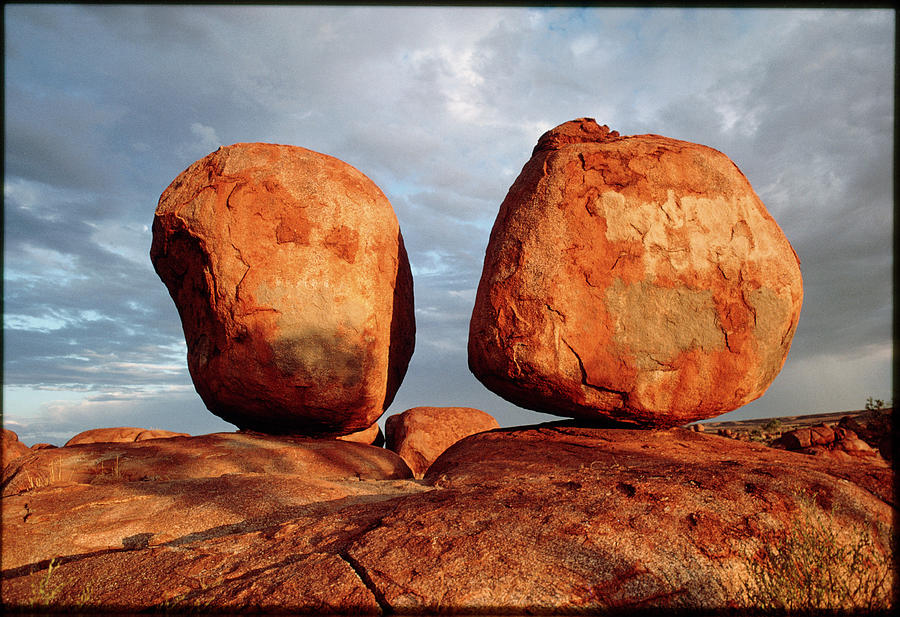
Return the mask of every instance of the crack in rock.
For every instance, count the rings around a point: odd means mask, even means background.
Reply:
[[[372,594],[381,611],[382,615],[391,615],[393,611],[388,601],[381,590],[376,585],[369,574],[368,570],[346,551],[341,551],[336,555],[346,562],[366,587]]]
[[[574,356],[578,364],[581,375],[581,379],[582,385],[606,394],[613,394],[619,396],[622,403],[627,399],[627,392],[616,390],[593,384],[588,381],[588,376],[583,361],[580,356],[572,346],[563,338],[561,338],[562,342],[567,346]]]

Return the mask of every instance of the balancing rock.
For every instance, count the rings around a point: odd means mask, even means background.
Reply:
[[[680,425],[726,413],[761,396],[783,366],[799,316],[803,296],[799,260],[788,241],[736,165],[723,154],[705,146],[654,135],[623,137],[587,117],[565,123],[543,135],[503,202],[492,230],[470,325],[468,348],[470,369],[485,386],[515,404],[541,412],[648,427]]]
[[[334,157],[293,146],[258,143],[240,143],[218,149],[181,173],[161,195],[154,220],[151,259],[177,306],[187,342],[189,369],[197,390],[210,411],[241,428],[273,434],[342,435],[369,428],[391,402],[413,354],[415,332],[412,277],[397,218],[387,198],[373,182],[358,170]]]

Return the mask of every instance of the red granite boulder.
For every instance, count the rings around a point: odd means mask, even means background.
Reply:
[[[673,426],[713,417],[737,408],[761,396],[782,367],[797,323],[803,295],[799,260],[785,236],[734,163],[714,149],[657,135],[622,137],[586,117],[564,124],[544,135],[503,202],[492,230],[470,325],[469,368],[486,387],[519,406],[556,415],[617,421],[639,426]]]
[[[19,440],[18,436],[13,430],[2,428],[2,441],[0,450],[2,450],[2,460],[0,460],[0,469],[4,468],[10,463],[16,459],[30,453],[31,449]]]
[[[388,417],[386,421],[386,447],[400,455],[408,464],[416,477],[422,477],[432,462],[453,444],[470,435],[498,428],[499,424],[492,416],[478,409],[463,407],[416,407]]]
[[[261,143],[241,143],[222,148],[189,166],[161,195],[154,220],[151,260],[179,309],[188,348],[188,366],[198,393],[212,412],[239,427],[271,433],[337,436],[369,428],[390,403],[405,373],[414,345],[414,317],[411,273],[398,222],[390,203],[378,187],[357,169],[335,158],[299,147]]]

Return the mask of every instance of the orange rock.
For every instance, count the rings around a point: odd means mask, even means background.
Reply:
[[[66,443],[64,447],[78,444],[112,442],[130,442],[161,438],[188,436],[188,434],[157,429],[146,429],[130,427],[118,427],[116,428],[103,428],[86,430],[74,436]]]
[[[761,397],[784,363],[799,316],[802,299],[802,282],[797,255],[740,170],[724,155],[708,147],[655,135],[620,137],[585,117],[562,125],[543,137],[503,202],[492,231],[470,325],[468,366],[485,386],[515,404],[546,413],[590,419],[604,419],[644,426],[673,426],[719,415]]]
[[[871,410],[857,417],[845,416],[839,422],[838,427],[852,430],[858,437],[877,450],[884,459],[891,460],[893,453],[893,425],[892,421],[893,407],[879,410]]]
[[[74,483],[91,484],[127,481],[172,480],[212,477],[228,474],[271,473],[290,473],[327,479],[351,476],[355,478],[405,478],[413,476],[404,461],[392,452],[362,444],[338,440],[266,435],[248,431],[114,443],[87,443],[34,452],[15,461],[2,471],[3,495],[20,493],[34,488]]]
[[[777,440],[773,444],[773,446],[787,449],[797,451],[817,446],[827,446],[834,442],[835,436],[834,430],[823,424],[810,427],[805,427],[786,432]]]
[[[563,422],[482,432],[456,443],[433,464],[423,481],[381,478],[357,480],[354,472],[364,469],[360,453],[400,460],[389,451],[332,440],[303,440],[343,454],[344,470],[325,483],[310,469],[291,463],[287,455],[261,452],[279,441],[239,433],[226,457],[221,449],[197,459],[207,473],[224,471],[215,460],[233,458],[244,444],[253,455],[236,473],[192,478],[46,486],[3,498],[2,604],[13,608],[26,607],[47,575],[50,557],[58,557],[51,581],[61,611],[86,602],[81,612],[190,612],[200,606],[215,612],[420,614],[583,613],[649,611],[723,612],[756,607],[740,605],[749,556],[781,540],[813,516],[835,534],[861,528],[870,544],[873,568],[890,548],[895,524],[893,472],[888,468],[842,463],[680,429],[654,431],[586,428]],[[68,456],[154,449],[200,439],[195,437],[124,444],[91,444],[59,449]],[[888,602],[895,575],[889,568],[880,593]],[[851,586],[864,574],[858,569],[847,574]]]
[[[834,444],[835,448],[858,456],[864,455],[877,456],[877,451],[866,443],[866,442],[858,438],[844,438]]]
[[[833,429],[825,424],[821,424],[810,427],[810,439],[812,445],[828,445],[835,441],[835,433]]]
[[[418,489],[408,487],[413,475],[401,457],[385,449],[333,439],[314,439],[244,433],[220,433],[208,435],[147,440],[127,443],[91,443],[34,452],[11,463],[2,475],[3,570],[39,563],[55,557],[168,543],[213,530],[209,537],[216,537],[216,531],[242,525],[248,530],[277,514],[283,516],[305,512],[304,507],[320,502],[366,500]],[[382,480],[382,484],[368,484],[360,480]]]
[[[243,143],[224,147],[189,166],[161,195],[154,220],[151,260],[179,309],[188,347],[188,364],[196,389],[211,412],[240,427],[272,433],[335,436],[369,428],[389,405],[406,371],[413,349],[415,332],[411,273],[396,216],[386,197],[370,179],[339,159],[298,147],[259,143]]]
[[[499,424],[492,416],[478,409],[462,407],[416,407],[386,418],[386,447],[400,455],[408,464],[416,477],[422,477],[432,462],[453,444],[470,435],[498,428]]]
[[[384,436],[379,425],[376,423],[366,429],[347,435],[337,437],[337,439],[370,445],[378,447],[382,447],[384,443]]]
[[[31,452],[30,448],[19,440],[18,436],[13,430],[2,428],[2,442],[0,442],[0,446],[2,446],[2,462],[0,462],[0,467],[4,468],[13,461]]]

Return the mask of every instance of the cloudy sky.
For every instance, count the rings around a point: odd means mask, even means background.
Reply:
[[[299,145],[341,158],[374,179],[394,205],[409,252],[415,281],[417,345],[408,373],[387,415],[418,405],[469,405],[488,411],[506,426],[551,419],[508,404],[482,387],[467,371],[467,328],[488,236],[499,205],[542,132],[572,118],[590,116],[625,135],[655,133],[712,146],[728,155],[746,175],[801,257],[806,297],[791,353],[781,374],[762,398],[722,419],[861,409],[868,397],[891,398],[893,96],[895,19],[893,11],[451,8],[60,6],[5,5],[4,335],[3,422],[26,442],[62,443],[82,429],[110,426],[134,426],[202,433],[235,428],[209,413],[192,388],[178,312],[149,262],[150,227],[160,192],[189,164],[220,146],[249,140]]]

